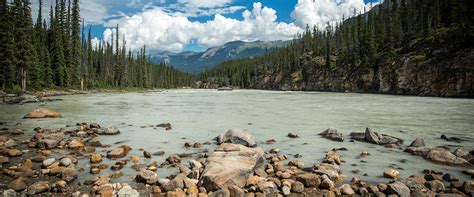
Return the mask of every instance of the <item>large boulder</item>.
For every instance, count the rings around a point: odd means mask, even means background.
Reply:
[[[380,138],[377,134],[378,133],[373,132],[370,128],[366,128],[365,135],[365,141],[370,142],[368,143],[379,144]]]
[[[232,129],[220,135],[215,138],[218,144],[227,143],[240,144],[249,147],[253,147],[257,146],[256,142],[254,138],[247,130],[243,129]]]
[[[199,181],[199,186],[205,187],[207,191],[214,191],[231,186],[244,187],[249,176],[253,175],[254,171],[264,164],[263,150],[259,148],[249,148],[239,144],[222,143],[209,157],[207,165],[206,165]]]
[[[25,115],[23,118],[27,119],[44,118],[57,118],[61,117],[61,114],[57,112],[53,111],[49,109],[43,108],[39,108]]]
[[[410,195],[410,190],[406,185],[401,182],[397,181],[394,182],[388,185],[387,190],[386,192],[389,194],[395,194],[401,197],[409,197]]]
[[[452,153],[450,151],[443,148],[434,148],[429,151],[429,153],[424,157],[436,163],[438,163],[448,165],[452,165],[469,166],[470,164],[468,161],[460,157],[458,157]]]
[[[377,132],[373,132],[370,128],[366,128],[364,139],[365,141],[370,143],[382,145],[393,144],[400,144],[404,141],[396,137],[378,133]]]
[[[318,134],[319,135],[323,137],[331,140],[343,142],[344,140],[343,134],[338,132],[335,128],[329,128]]]

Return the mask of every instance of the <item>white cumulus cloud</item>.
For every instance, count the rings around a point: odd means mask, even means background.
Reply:
[[[276,11],[270,8],[262,6],[259,2],[253,4],[253,10],[245,10],[242,14],[244,20],[238,20],[226,17],[219,14],[215,15],[213,20],[205,22],[190,21],[186,16],[167,12],[160,8],[153,8],[132,16],[127,16],[109,21],[106,25],[113,26],[119,24],[120,36],[124,35],[128,46],[135,50],[146,45],[148,49],[163,51],[170,51],[177,52],[182,50],[190,41],[194,40],[200,45],[206,47],[218,46],[230,41],[238,40],[249,41],[261,40],[265,41],[276,40],[285,40],[292,39],[294,35],[302,31],[301,28],[292,23],[277,22]],[[110,40],[115,28],[109,28],[104,31],[104,40]],[[213,4],[206,4],[206,6],[213,6]]]
[[[291,16],[299,27],[304,28],[308,25],[312,27],[315,25],[321,28],[325,27],[328,22],[342,21],[344,15],[346,19],[350,17],[354,16],[354,10],[356,14],[363,11],[365,6],[368,11],[369,6],[365,4],[363,0],[298,0],[293,12],[292,11]]]

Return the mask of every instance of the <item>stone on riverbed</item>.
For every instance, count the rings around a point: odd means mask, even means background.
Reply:
[[[425,147],[425,143],[423,138],[418,138],[414,140],[409,146],[410,147]]]
[[[130,147],[126,145],[122,145],[121,147],[117,148],[116,148],[112,150],[107,153],[107,158],[113,159],[125,157],[126,155],[131,149]]]
[[[317,188],[320,184],[321,183],[319,175],[313,174],[305,173],[307,174],[301,174],[296,177],[296,180],[301,182],[303,183],[305,187],[312,187]]]
[[[7,188],[15,190],[17,192],[19,192],[24,190],[28,187],[27,186],[25,182],[25,178],[23,177],[19,177],[14,180],[8,183]]]
[[[17,149],[13,148],[14,149],[8,149],[7,148],[6,153],[9,157],[13,157],[20,156],[23,154],[22,151],[21,151]]]
[[[139,197],[140,195],[140,193],[136,190],[133,189],[129,186],[125,186],[117,193],[118,197]]]
[[[263,165],[264,159],[263,154],[263,150],[259,148],[250,148],[237,144],[223,143],[209,156],[208,163],[205,167],[199,182],[199,186],[205,187],[207,191],[214,191],[232,186],[244,187],[249,176],[253,175],[253,171]]]
[[[114,126],[109,126],[105,128],[98,128],[97,130],[97,134],[102,135],[116,135],[120,134],[120,132],[118,128]]]
[[[397,181],[394,182],[388,185],[387,190],[388,195],[389,194],[395,194],[399,196],[407,197],[410,196],[410,190],[406,185],[401,182]]]
[[[157,173],[154,172],[149,170],[141,170],[137,176],[136,175],[136,179],[139,183],[140,182],[148,184],[154,184],[158,181],[158,177]]]
[[[57,112],[53,111],[49,109],[43,108],[39,108],[27,114],[22,118],[27,119],[44,118],[57,118],[61,117],[61,114]]]
[[[50,185],[49,182],[45,181],[39,181],[29,186],[27,190],[29,191],[27,193],[31,195],[39,194],[48,191],[50,189]]]
[[[351,133],[350,135],[353,140],[363,141],[374,144],[383,145],[393,144],[397,145],[403,143],[403,140],[399,139],[399,138],[383,134],[380,134],[376,132],[373,132],[370,128],[366,128],[366,130],[364,133],[356,132]]]
[[[384,177],[394,179],[398,179],[400,175],[400,174],[397,170],[391,169],[387,169],[389,170],[386,170],[383,174]]]
[[[52,149],[57,147],[59,143],[59,141],[54,139],[41,139],[43,140],[39,140],[36,144],[36,147],[39,148],[41,148]]]
[[[338,132],[335,128],[329,128],[323,131],[324,132],[317,134],[323,137],[331,140],[343,142],[344,140],[343,134]]]
[[[45,167],[47,167],[51,165],[55,162],[55,158],[50,158],[45,160],[42,162],[42,165]]]
[[[424,157],[436,163],[438,163],[448,165],[452,165],[469,166],[470,164],[468,161],[460,157],[458,157],[447,150],[443,148],[434,148],[429,151],[429,153]]]
[[[254,138],[247,130],[243,129],[231,129],[215,138],[218,144],[227,143],[240,144],[249,147],[253,147],[257,146],[256,142]]]
[[[405,149],[405,153],[406,152],[410,153],[414,155],[425,156],[430,152],[430,148],[426,147],[418,147],[410,146]]]
[[[4,156],[0,156],[0,166],[2,164],[9,163],[9,158]]]

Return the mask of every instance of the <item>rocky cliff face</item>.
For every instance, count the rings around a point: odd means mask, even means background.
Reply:
[[[407,95],[453,97],[465,97],[474,98],[474,49],[471,42],[452,35],[450,36],[440,36],[435,39],[424,39],[420,41],[414,40],[406,43],[404,47],[396,50],[394,57],[387,60],[373,68],[361,67],[353,67],[346,65],[338,65],[334,68],[325,67],[325,58],[311,56],[311,52],[300,55],[301,69],[290,72],[279,67],[270,67],[266,69],[258,65],[251,74],[251,85],[246,88],[276,90],[350,92],[377,93]],[[229,85],[230,80],[220,77],[210,77],[203,81],[196,82],[196,88],[214,88],[220,85]]]

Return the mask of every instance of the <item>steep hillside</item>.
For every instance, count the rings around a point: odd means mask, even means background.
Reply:
[[[214,66],[225,61],[263,55],[265,52],[269,52],[275,49],[283,47],[289,42],[287,41],[275,41],[271,42],[257,41],[253,42],[233,41],[220,46],[210,48],[202,52],[196,52],[188,51],[177,53],[166,52],[150,55],[149,56],[152,62],[157,63],[165,62],[183,72],[198,73],[210,69]]]

